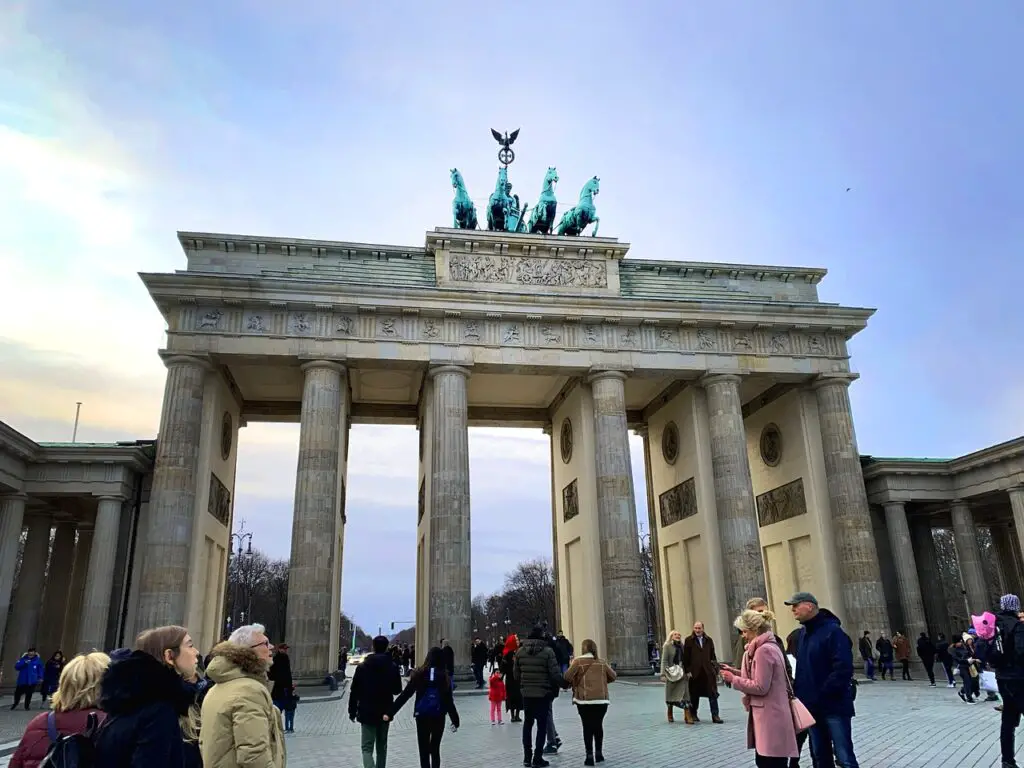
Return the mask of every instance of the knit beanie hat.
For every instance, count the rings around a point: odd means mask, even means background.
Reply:
[[[1017,595],[1010,594],[1000,597],[1000,609],[1003,611],[1020,612],[1020,601]]]

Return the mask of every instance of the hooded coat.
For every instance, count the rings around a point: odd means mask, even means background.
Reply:
[[[554,651],[548,642],[541,637],[534,637],[531,631],[531,637],[524,641],[515,656],[514,667],[514,676],[519,682],[523,699],[552,699],[556,697],[564,682]]]
[[[507,711],[519,710],[523,708],[521,688],[514,672],[515,654],[519,646],[517,635],[509,634],[506,640],[500,662],[501,671],[506,685],[506,697],[505,702]]]
[[[796,669],[793,687],[796,695],[817,720],[829,716],[841,716],[852,717],[854,713],[852,685],[853,673],[852,647],[849,637],[842,631],[840,619],[827,609],[821,609],[813,618],[803,624],[800,631]]]
[[[200,747],[205,768],[235,768],[239,766],[253,766],[257,768],[284,768],[286,755],[280,716],[271,699],[267,674],[268,663],[259,658],[253,649],[224,641],[213,648],[207,673],[215,684],[209,691],[203,703]]]
[[[195,691],[186,685],[176,670],[142,651],[134,651],[126,659],[110,664],[101,680],[100,707],[108,716],[96,736],[97,764],[109,768],[152,768],[156,766],[201,766],[197,744],[184,742],[178,717],[187,714],[195,699]]]

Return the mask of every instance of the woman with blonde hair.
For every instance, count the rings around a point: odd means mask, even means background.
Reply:
[[[178,626],[168,626],[147,630],[138,636],[133,653],[109,667],[102,681],[100,704],[109,717],[96,740],[98,764],[112,767],[146,765],[151,766],[165,765],[198,768],[202,765],[198,741],[199,719],[194,682],[197,677],[198,653],[186,628]]]
[[[55,741],[57,737],[86,732],[91,724],[94,729],[102,722],[105,716],[98,708],[101,680],[110,662],[110,658],[102,652],[94,652],[89,654],[77,656],[63,667],[56,690],[51,695],[51,712],[41,713],[30,721],[10,763],[10,768],[37,768]]]
[[[791,692],[785,660],[776,642],[772,627],[774,616],[769,610],[758,611],[747,609],[736,619],[734,626],[742,632],[746,644],[741,671],[725,664],[721,667],[724,680],[741,693],[743,706],[748,712],[748,748],[755,749],[755,765],[759,768],[786,768],[790,759],[799,756],[792,708],[790,704]]]
[[[591,766],[604,761],[603,750],[603,721],[610,702],[608,684],[615,681],[617,675],[607,662],[599,658],[596,642],[586,638],[581,645],[582,654],[574,659],[564,675],[566,681],[572,686],[573,702],[577,707],[582,727],[586,754],[584,765]]]
[[[680,631],[672,630],[662,648],[661,657],[660,680],[665,683],[665,700],[667,708],[667,722],[674,723],[673,707],[677,707],[683,710],[689,723],[690,719],[688,684],[682,665],[683,654],[682,637]]]

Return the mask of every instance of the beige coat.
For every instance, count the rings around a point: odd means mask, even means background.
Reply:
[[[585,654],[575,658],[565,674],[565,679],[572,687],[574,703],[609,703],[609,695],[608,684],[615,681],[617,675],[605,661],[596,658],[591,654]]]
[[[688,681],[685,676],[674,682],[665,680],[665,701],[672,704],[689,703]],[[660,674],[664,677],[667,668],[675,664],[676,646],[670,641],[666,641],[662,648]],[[679,665],[682,661],[682,649],[680,645],[679,650]]]
[[[252,649],[224,641],[213,649],[206,675],[216,684],[208,691],[202,706],[200,745],[204,768],[285,768],[286,756],[279,711],[273,705],[268,688],[267,671],[268,663],[261,660]]]

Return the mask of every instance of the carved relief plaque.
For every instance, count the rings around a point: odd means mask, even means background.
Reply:
[[[449,257],[449,276],[452,281],[466,282],[600,288],[607,287],[607,268],[605,262],[574,259],[557,259],[452,253]]]
[[[697,514],[697,507],[695,489],[695,479],[692,477],[659,495],[659,508],[662,527],[666,527],[679,521]]]
[[[563,521],[567,522],[579,514],[578,501],[578,483],[576,478],[563,488]]]
[[[761,433],[759,441],[759,446],[761,459],[767,466],[774,467],[780,463],[782,455],[782,436],[779,427],[772,422],[764,427]]]
[[[421,522],[425,511],[425,480],[421,480],[418,493],[418,523]]]
[[[230,492],[219,479],[215,474],[211,473],[209,498],[208,503],[208,512],[219,522],[226,527],[229,525],[231,510],[231,496]]]
[[[232,418],[229,412],[225,411],[222,420],[221,443],[221,455],[223,460],[227,461],[230,457],[233,441],[233,425]]]
[[[662,450],[663,458],[667,464],[673,465],[678,457],[679,447],[679,435],[677,426],[674,421],[669,421],[664,428],[662,435]]]
[[[573,450],[573,432],[571,420],[567,418],[563,420],[560,432],[560,449],[563,462],[567,464],[571,461]]]
[[[802,477],[794,481],[757,496],[756,502],[759,526],[763,527],[801,515],[806,514],[807,510]]]

